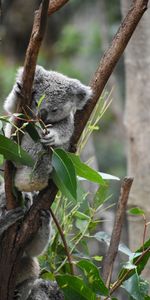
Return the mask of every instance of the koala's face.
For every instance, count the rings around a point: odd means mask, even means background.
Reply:
[[[33,97],[33,104],[34,106],[32,108],[34,112],[38,117],[42,119],[45,124],[47,124],[59,121],[69,116],[71,112],[76,110],[75,103],[73,100],[73,95],[70,95],[67,90],[65,91],[66,90],[59,91],[61,90],[56,90],[52,92],[51,93],[50,88],[46,88],[43,94],[38,90],[38,93],[35,92]],[[43,99],[41,103],[38,108],[39,99],[43,96]]]
[[[69,116],[71,112],[75,113],[77,109],[82,109],[85,104],[90,98],[92,94],[91,88],[81,84],[79,80],[68,78],[68,77],[56,72],[44,70],[40,65],[36,71],[33,94],[32,99],[32,109],[36,115],[41,118],[46,125],[50,123],[57,122],[64,119]],[[40,100],[43,95],[44,97],[40,104]]]

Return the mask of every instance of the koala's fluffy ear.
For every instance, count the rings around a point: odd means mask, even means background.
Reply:
[[[86,103],[91,99],[92,95],[92,89],[88,86],[81,85],[83,86],[79,88],[81,89],[78,89],[76,94],[77,100],[77,104],[76,109],[78,110],[82,110]]]

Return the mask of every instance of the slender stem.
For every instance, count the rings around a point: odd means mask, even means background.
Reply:
[[[74,275],[73,264],[72,262],[70,253],[68,247],[65,237],[65,236],[56,217],[51,208],[50,207],[50,212],[54,221],[55,224],[58,230],[60,235],[63,242],[66,253],[70,267],[70,272],[73,276]]]
[[[89,226],[90,221],[89,221],[82,233],[79,238],[76,242],[72,248],[70,252],[71,255],[72,253],[76,247],[77,245],[83,237],[85,234]],[[66,258],[58,268],[57,267],[56,273],[61,269],[66,262],[67,259]]]
[[[121,279],[120,279],[115,282],[110,290],[110,295],[112,295],[121,285],[130,274],[130,273],[134,271],[131,268],[130,270],[126,270],[128,271],[123,275]],[[149,252],[150,252],[150,247],[149,247],[144,251],[142,253],[137,259],[134,264],[138,266],[138,265],[146,254]],[[110,298],[108,297],[106,298],[104,299],[106,300]]]
[[[120,240],[122,228],[124,220],[126,209],[128,199],[130,190],[133,182],[133,178],[124,178],[123,182],[122,182],[120,195],[117,208],[115,220],[112,233],[111,238],[110,244],[105,258],[103,266],[103,275],[104,281],[108,284],[106,284],[108,288],[109,287],[111,279],[112,272],[113,266],[118,250],[118,248]]]

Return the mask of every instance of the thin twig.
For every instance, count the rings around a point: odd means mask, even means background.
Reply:
[[[122,276],[123,277],[115,282],[110,290],[110,295],[112,295],[122,284],[128,277],[130,274],[131,273],[133,272],[133,269],[130,269]],[[144,257],[148,253],[150,252],[150,247],[149,247],[144,251],[142,253],[137,259],[134,263],[134,265],[138,266],[138,265]],[[106,300],[110,298],[108,297],[106,298],[104,299]]]
[[[109,247],[104,261],[103,268],[103,278],[106,283],[107,287],[109,287],[111,279],[112,272],[113,266],[118,250],[122,228],[124,220],[125,213],[130,190],[133,182],[133,178],[124,178],[123,182],[122,182],[120,195],[117,208],[115,220],[112,233]]]
[[[70,272],[73,276],[74,274],[73,265],[70,253],[68,247],[64,234],[56,217],[51,208],[50,207],[50,212],[54,221],[55,224],[57,228],[63,242],[66,253],[68,260],[68,262],[70,266]]]
[[[48,13],[48,15],[52,15],[50,14],[54,13],[62,7],[68,2],[70,1],[68,0],[52,0],[49,6]]]

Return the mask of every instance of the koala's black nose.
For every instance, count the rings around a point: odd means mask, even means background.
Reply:
[[[47,110],[45,109],[40,109],[39,113],[38,111],[38,116],[44,121],[46,121],[48,114]]]

